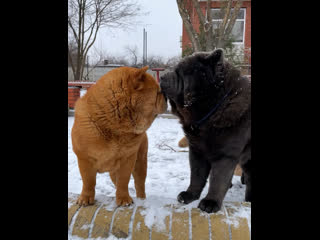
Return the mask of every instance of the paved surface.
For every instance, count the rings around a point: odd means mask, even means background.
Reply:
[[[175,205],[166,206],[170,210],[171,214],[165,217],[164,221],[165,229],[159,230],[154,224],[151,229],[146,226],[143,211],[147,209],[141,206],[122,207],[118,208],[114,206],[115,198],[109,198],[102,203],[96,201],[95,205],[84,207],[79,207],[75,202],[79,195],[69,193],[68,224],[69,234],[84,238],[106,238],[112,234],[118,238],[123,238],[135,240],[161,240],[165,239],[180,240],[250,240],[250,228],[248,225],[248,219],[237,212],[237,209],[251,208],[251,204],[246,202],[242,203],[234,202],[229,202],[224,204],[224,210],[220,211],[216,214],[209,214],[201,212],[198,208],[182,209]]]

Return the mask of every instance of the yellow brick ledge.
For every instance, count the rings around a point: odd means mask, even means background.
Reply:
[[[147,209],[143,206],[134,204],[129,207],[116,207],[115,202],[115,198],[106,198],[102,201],[96,200],[95,204],[87,207],[80,207],[76,204],[77,194],[69,193],[68,198],[68,227],[69,235],[76,236],[75,239],[105,239],[112,235],[119,239],[138,240],[165,240],[163,239],[181,240],[250,240],[250,234],[251,204],[247,202],[224,202],[222,209],[216,213],[208,214],[203,212],[197,208],[193,208],[189,205],[175,204],[165,206],[171,213],[165,217],[163,224],[164,228],[159,228],[154,225],[150,228],[145,224],[144,213]]]

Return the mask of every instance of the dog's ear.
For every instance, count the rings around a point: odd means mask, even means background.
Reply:
[[[144,85],[144,80],[143,75],[145,74],[149,67],[147,66],[140,68],[135,71],[134,76],[132,82],[133,80],[133,87],[135,90],[139,90],[143,89]]]
[[[219,48],[217,49],[216,49],[210,54],[206,57],[206,61],[207,60],[212,63],[216,63],[222,61],[223,61],[224,56],[224,52],[223,49]]]

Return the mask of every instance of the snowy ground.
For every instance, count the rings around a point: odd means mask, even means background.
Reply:
[[[190,170],[188,160],[188,148],[178,148],[178,142],[183,136],[183,132],[177,119],[170,119],[157,117],[147,132],[149,142],[148,159],[148,164],[146,184],[146,200],[136,199],[133,177],[129,184],[129,192],[136,204],[142,205],[151,209],[146,215],[153,215],[162,217],[165,216],[157,211],[164,210],[163,206],[167,204],[178,203],[176,199],[177,195],[182,191],[186,190],[189,184]],[[81,194],[82,182],[77,163],[77,159],[72,149],[71,135],[71,131],[74,121],[74,117],[68,116],[68,192],[72,193]],[[108,173],[97,174],[96,187],[96,199],[102,199],[106,196],[111,197],[115,197],[115,188],[110,178]],[[223,202],[240,202],[244,201],[245,185],[241,184],[239,176],[234,176],[232,181],[233,187],[229,189]],[[188,205],[188,207],[196,207],[201,199],[207,194],[208,188],[208,183],[202,193],[200,200],[195,201]],[[251,210],[247,209],[244,213],[250,219]],[[69,239],[76,239],[76,238],[69,236]],[[149,225],[153,223],[148,222]]]
[[[146,193],[147,197],[157,197],[161,199],[176,199],[177,195],[188,187],[189,183],[190,172],[188,158],[188,148],[179,148],[177,144],[179,140],[183,137],[183,132],[177,119],[169,119],[157,117],[147,132],[149,142],[148,157],[148,164],[146,184]],[[74,117],[68,117],[68,192],[80,194],[82,187],[82,182],[77,163],[77,159],[72,149],[71,134],[71,130],[74,121]],[[96,195],[115,196],[115,188],[110,178],[108,173],[97,174]],[[228,191],[224,201],[244,201],[245,185],[241,184],[239,176],[234,176],[232,181],[234,186]],[[135,197],[135,191],[133,177],[129,184],[129,192],[131,196]],[[200,198],[202,198],[207,194],[208,184],[207,184]]]

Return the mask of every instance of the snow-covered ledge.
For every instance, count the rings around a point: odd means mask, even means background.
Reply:
[[[113,239],[122,238],[135,240],[154,239],[234,239],[250,240],[251,232],[251,204],[246,202],[224,202],[221,210],[216,213],[208,214],[203,212],[196,207],[196,201],[187,205],[180,204],[173,199],[170,203],[163,205],[163,200],[158,197],[151,197],[147,200],[143,200],[134,198],[134,205],[127,207],[117,207],[115,203],[115,198],[111,197],[105,197],[101,195],[96,196],[96,201],[94,205],[85,207],[80,207],[75,203],[78,196],[77,194],[69,193],[68,198],[68,217],[69,239],[106,238],[110,237]]]

